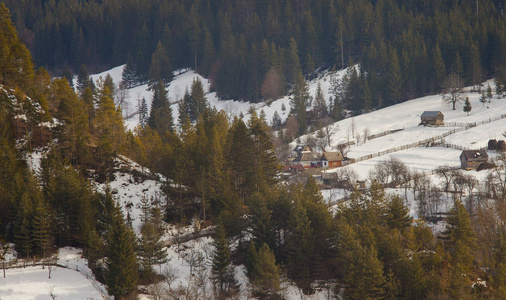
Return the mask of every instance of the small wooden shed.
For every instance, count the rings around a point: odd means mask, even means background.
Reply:
[[[461,166],[462,169],[468,170],[472,170],[478,168],[482,163],[486,163],[488,160],[488,155],[486,151],[487,150],[464,150],[460,156]]]
[[[439,111],[424,111],[421,116],[421,125],[425,125],[440,126],[444,124],[444,115]]]
[[[342,165],[343,157],[340,152],[324,152],[321,158],[321,163],[322,167],[326,167],[330,168],[330,169],[339,167]]]

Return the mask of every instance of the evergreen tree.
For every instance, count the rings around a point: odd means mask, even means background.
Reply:
[[[141,100],[139,107],[139,123],[141,127],[145,127],[147,125],[148,121],[148,116],[149,118],[147,103],[145,98],[144,96]]]
[[[178,124],[181,129],[185,123],[186,124],[187,120],[190,121],[191,98],[190,94],[186,88],[183,98],[179,101],[178,106],[178,115],[179,113],[178,120]]]
[[[117,298],[126,296],[136,288],[138,279],[138,270],[137,257],[135,251],[135,236],[132,230],[126,224],[120,207],[115,203],[112,214],[111,226],[107,236],[108,243],[107,250],[106,270],[104,276],[107,287],[108,293]]]
[[[285,77],[287,82],[293,84],[297,84],[298,78],[302,72],[301,70],[297,44],[293,36],[290,40],[289,50],[286,57],[286,61],[284,69],[285,69]]]
[[[31,229],[32,227],[31,221],[33,216],[33,205],[32,205],[30,192],[37,192],[32,188],[24,193],[23,194],[20,201],[19,206],[17,209],[16,220],[15,225],[14,240],[16,244],[16,251],[24,257],[29,258],[32,252],[33,248],[32,243],[33,241]]]
[[[149,68],[149,72],[150,86],[157,84],[161,80],[165,85],[169,84],[173,77],[173,72],[167,52],[164,46],[159,42],[155,51],[152,56],[151,61]]]
[[[0,45],[3,45],[0,48],[0,83],[4,85],[11,85],[21,87],[23,88],[28,87],[28,83],[30,83],[33,77],[33,65],[30,53],[19,39],[18,34],[11,20],[9,11],[2,2],[0,5]]]
[[[35,246],[40,252],[41,257],[45,257],[48,252],[53,246],[52,221],[51,212],[50,214],[49,208],[42,196],[42,192],[38,192],[41,195],[32,200],[35,201],[34,213],[33,220],[33,237]]]
[[[81,95],[84,91],[85,91],[85,89],[89,87],[91,88],[93,84],[86,67],[83,63],[81,66],[77,75],[77,89]]]
[[[504,86],[502,82],[500,81],[499,76],[496,76],[494,79],[494,83],[496,95],[497,95],[498,99],[500,98],[504,89]]]
[[[153,88],[153,98],[149,118],[147,123],[151,128],[156,130],[161,137],[165,136],[165,133],[168,131],[173,132],[173,122],[172,109],[170,105],[168,100],[167,95],[168,94],[162,81],[160,79],[157,84]]]
[[[480,97],[479,99],[480,103],[482,103],[483,107],[487,101],[487,97],[486,97],[484,92],[482,92]]]
[[[447,72],[446,71],[446,67],[442,57],[441,51],[439,47],[439,45],[436,45],[433,51],[432,56],[434,75],[434,89],[435,89],[443,82],[446,77]]]
[[[469,274],[471,270],[474,259],[473,251],[476,247],[476,242],[474,229],[472,228],[469,215],[464,206],[460,201],[456,201],[447,219],[447,225],[444,238],[448,259],[452,267],[452,272],[450,280],[450,292],[454,297],[458,297],[468,292],[470,285],[470,281],[469,276],[462,276],[462,274]]]
[[[489,83],[487,86],[486,96],[489,102],[493,97],[492,90],[492,89]]]
[[[389,227],[395,229],[401,230],[411,226],[411,222],[413,221],[413,218],[409,216],[409,211],[399,196],[393,196],[388,205],[388,212],[386,216],[386,220]]]
[[[463,111],[467,113],[468,116],[469,114],[469,113],[472,109],[471,102],[470,104],[469,97],[466,97],[465,103],[463,109]]]
[[[137,72],[135,66],[133,59],[130,53],[130,51],[127,55],[126,63],[123,69],[122,74],[122,79],[121,83],[128,88],[132,88],[134,86],[138,84]]]
[[[327,107],[325,97],[322,90],[320,82],[319,82],[317,86],[316,95],[315,93],[314,102],[314,106],[313,111],[316,120],[319,120],[327,116]]]
[[[225,299],[237,293],[238,289],[238,285],[234,275],[234,271],[230,255],[230,252],[223,227],[222,226],[218,226],[215,237],[213,242],[214,250],[212,258],[212,263],[211,270],[212,276],[211,278],[217,291],[218,299]]]
[[[256,257],[253,262],[253,274],[251,282],[254,290],[254,294],[258,295],[262,297],[266,297],[270,295],[274,295],[280,288],[280,277],[281,271],[278,265],[276,265],[276,261],[275,257],[273,253],[267,244],[263,244],[260,248]]]
[[[193,121],[197,120],[199,116],[205,112],[208,107],[208,103],[204,93],[203,84],[197,76],[192,82],[190,95],[191,99],[189,108],[190,120]]]
[[[305,133],[309,120],[308,121],[307,111],[311,104],[311,97],[309,93],[309,89],[307,83],[304,79],[301,73],[298,74],[296,82],[294,89],[293,94],[290,100],[291,109],[291,113],[296,117],[299,124],[299,130],[298,134],[301,135]]]
[[[154,221],[155,219],[151,216],[151,212],[147,212],[149,213],[147,217],[143,223],[141,227],[141,235],[140,239],[138,243],[138,254],[140,262],[142,269],[148,277],[152,271],[152,267],[155,265],[160,265],[167,262],[167,255],[165,247],[164,249],[164,244],[161,238],[162,236],[159,230],[158,230]]]
[[[398,103],[401,99],[401,92],[403,89],[402,85],[403,81],[398,57],[397,52],[394,48],[391,48],[389,52],[390,56],[389,63],[388,88],[387,86],[388,91],[389,103],[394,104]]]

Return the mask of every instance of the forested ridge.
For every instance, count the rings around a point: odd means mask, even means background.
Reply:
[[[266,80],[275,74],[283,92],[296,82],[298,70],[308,75],[320,67],[328,68],[361,63],[360,89],[365,91],[346,101],[347,107],[357,112],[381,107],[430,93],[439,92],[441,80],[451,73],[458,73],[468,85],[480,83],[484,78],[496,76],[504,78],[506,42],[504,10],[504,1],[443,1],[347,0],[203,1],[118,0],[88,1],[3,0],[12,13],[14,22],[23,40],[33,52],[36,63],[59,75],[66,70],[77,74],[83,64],[93,71],[104,70],[127,62],[134,67],[139,81],[157,80],[156,68],[161,64],[168,70],[189,67],[210,78],[220,97],[253,101],[279,96],[261,92]],[[166,76],[169,81],[172,73],[166,71]]]
[[[402,198],[385,195],[383,185],[396,185],[377,174],[367,190],[352,189],[348,201],[341,203],[332,214],[312,177],[293,184],[281,184],[271,130],[262,116],[252,111],[248,123],[239,118],[229,119],[226,113],[209,107],[200,81],[195,80],[179,105],[180,119],[176,130],[162,77],[150,82],[153,95],[151,111],[144,110],[140,126],[133,131],[125,131],[120,110],[114,104],[115,84],[109,76],[93,83],[87,76],[81,76],[75,91],[65,78],[52,78],[44,68],[35,68],[30,53],[18,36],[6,7],[0,5],[0,244],[11,242],[19,258],[48,257],[60,246],[81,247],[97,279],[106,284],[110,294],[120,299],[136,293],[138,285],[165,279],[152,268],[166,261],[167,256],[160,238],[163,233],[163,222],[188,226],[192,219],[204,227],[215,226],[214,245],[211,268],[214,299],[237,297],[238,285],[232,265],[243,264],[247,271],[251,295],[263,299],[282,299],[281,281],[293,281],[306,295],[325,288],[333,298],[359,299],[461,299],[506,297],[506,249],[504,245],[505,198],[504,169],[497,168],[487,184],[491,194],[480,200],[491,205],[463,206],[464,198],[455,196],[453,208],[449,211],[446,229],[436,237],[423,220],[413,221]],[[127,156],[152,172],[130,171],[134,181],[159,173],[165,178],[164,192],[158,199],[142,199],[142,227],[137,238],[118,204],[121,197],[109,189],[99,191],[94,183],[114,180],[119,155]],[[433,190],[420,174],[408,180],[419,197],[440,199],[443,191]],[[35,150],[44,152],[39,170],[35,173],[29,168],[25,156]],[[169,291],[168,300],[176,297],[203,298],[197,290]],[[293,100],[307,97],[302,76],[298,71]],[[441,170],[441,176],[447,176],[447,191],[450,184],[465,186],[468,182],[453,180],[458,177],[448,170]],[[97,9],[110,2],[74,2],[73,8],[93,6]],[[500,24],[496,4],[489,3],[491,24]],[[404,178],[391,167],[387,177],[400,182]],[[293,11],[305,12],[307,2],[299,1]],[[433,12],[421,2],[411,10]],[[456,7],[438,4],[440,11],[450,11]],[[43,3],[49,7],[63,2],[48,1]],[[0,259],[5,259],[5,247],[0,248]],[[488,5],[480,3],[480,16]],[[294,38],[287,49],[296,49]],[[486,57],[482,62],[483,72],[487,70]],[[351,71],[350,76],[357,78],[358,74]],[[362,8],[355,13],[368,11]]]

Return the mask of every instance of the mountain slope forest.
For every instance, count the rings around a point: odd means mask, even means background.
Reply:
[[[137,287],[164,279],[153,267],[166,259],[162,242],[163,222],[189,226],[192,220],[215,230],[212,260],[213,299],[237,297],[238,285],[231,265],[245,265],[251,294],[261,299],[282,299],[281,281],[290,281],[307,294],[326,288],[330,297],[350,299],[460,299],[506,297],[506,250],[504,240],[504,198],[498,198],[489,206],[480,206],[472,216],[457,199],[448,216],[446,230],[437,238],[423,221],[413,222],[402,199],[387,194],[375,179],[367,191],[354,190],[348,200],[331,213],[312,177],[300,183],[282,185],[270,127],[253,110],[247,123],[238,118],[229,119],[226,113],[209,107],[200,82],[196,80],[185,96],[199,107],[180,116],[180,128],[176,132],[163,78],[152,80],[153,102],[144,123],[132,131],[125,131],[120,109],[114,105],[115,83],[107,77],[94,83],[82,78],[76,93],[65,78],[52,78],[44,67],[36,68],[26,44],[34,51],[37,63],[54,70],[86,64],[97,68],[124,61],[129,53],[137,71],[143,65],[134,58],[149,57],[155,45],[165,49],[173,68],[191,65],[213,77],[221,95],[233,97],[242,90],[254,101],[264,72],[271,67],[290,84],[293,73],[287,66],[303,69],[302,65],[343,64],[334,58],[344,56],[347,61],[363,60],[362,83],[379,89],[390,76],[391,65],[398,52],[399,62],[409,62],[416,79],[415,94],[433,90],[437,82],[425,68],[432,68],[432,52],[440,54],[447,74],[461,50],[462,75],[469,82],[494,73],[494,66],[502,66],[504,35],[501,3],[481,2],[477,15],[474,3],[458,2],[403,1],[402,5],[389,1],[336,1],[237,2],[81,1],[7,1],[21,35],[16,30],[6,6],[0,2],[0,210],[1,260],[5,260],[6,246],[13,247],[19,259],[49,257],[59,246],[81,247],[96,278],[107,285],[109,294],[120,300],[137,292]],[[132,181],[158,177],[165,184],[161,199],[148,199],[165,205],[143,205],[143,225],[137,237],[119,205],[122,196],[108,189],[98,190],[95,185],[113,180],[120,157],[128,157],[148,169],[132,171]],[[468,58],[473,40],[477,44],[480,74],[471,72]],[[35,151],[43,151],[40,167],[34,173],[25,158]],[[335,48],[340,24],[345,52],[332,52]],[[199,298],[184,289],[166,299]],[[207,60],[200,45],[210,45],[215,56]],[[405,98],[410,84],[405,82],[397,102]],[[262,57],[262,50],[268,59],[265,64],[248,61]],[[295,64],[284,62],[285,57],[300,61]],[[257,81],[236,75],[258,76]],[[385,89],[385,103],[391,101]]]
[[[69,1],[47,0],[2,0],[12,13],[13,19],[23,41],[31,51],[37,64],[57,75],[78,74],[85,65],[89,71],[101,71],[127,62],[136,77],[133,83],[160,79],[169,82],[172,76],[171,70],[189,67],[210,79],[219,96],[228,99],[240,99],[253,102],[277,97],[296,83],[297,75],[300,71],[309,76],[318,68],[338,67],[360,63],[362,72],[357,79],[358,93],[343,100],[348,108],[358,113],[439,91],[442,80],[450,73],[459,74],[467,85],[475,85],[490,77],[505,79],[506,21],[503,15],[504,0],[423,1],[367,0],[279,0],[269,1],[149,0],[75,0]],[[278,93],[267,93],[265,86],[274,79],[279,86]]]

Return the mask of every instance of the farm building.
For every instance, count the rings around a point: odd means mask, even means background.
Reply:
[[[342,164],[343,158],[340,152],[324,152],[321,158],[321,163],[322,167],[327,167],[331,169],[334,168],[340,167]]]
[[[488,159],[488,155],[486,151],[484,150],[464,150],[460,156],[461,166],[462,169],[468,170],[472,170],[478,168],[482,163],[486,163]]]
[[[421,116],[421,125],[425,125],[440,126],[444,124],[444,115],[439,111],[424,111]]]

